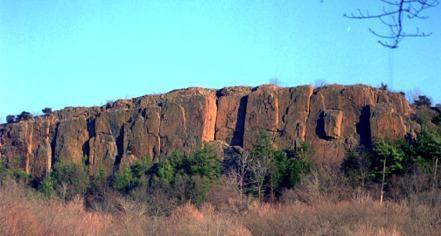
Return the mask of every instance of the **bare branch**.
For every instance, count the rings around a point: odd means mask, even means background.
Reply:
[[[407,20],[419,19],[423,20],[428,18],[428,16],[421,15],[425,10],[439,6],[439,0],[379,0],[388,6],[387,7],[389,8],[383,7],[382,12],[376,14],[372,14],[367,11],[365,13],[358,9],[357,8],[357,13],[344,14],[344,17],[351,19],[363,20],[364,19],[377,19],[388,28],[389,33],[380,33],[370,28],[369,31],[374,35],[379,38],[378,43],[383,46],[389,48],[397,48],[399,43],[405,38],[412,37],[429,37],[432,33],[421,32],[418,27],[413,33],[406,33],[404,29]]]

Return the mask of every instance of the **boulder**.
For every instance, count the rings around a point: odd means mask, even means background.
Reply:
[[[325,112],[324,113],[324,118],[323,116],[324,122],[324,130],[325,136],[332,139],[336,139],[341,137],[342,130],[343,112],[338,110],[330,110]]]

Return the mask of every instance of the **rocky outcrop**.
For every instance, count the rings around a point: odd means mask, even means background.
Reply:
[[[322,120],[323,118],[323,130],[324,132],[322,137],[328,138],[331,139],[337,139],[341,137],[342,124],[343,118],[343,112],[339,110],[328,110],[330,111],[325,111],[321,114],[323,114]]]
[[[76,163],[86,163],[91,170],[101,169],[109,173],[140,158],[158,158],[166,155],[175,150],[190,152],[203,142],[215,142],[228,153],[235,153],[230,150],[250,149],[256,142],[260,132],[264,131],[270,134],[275,146],[282,149],[290,149],[303,142],[310,143],[314,151],[313,161],[331,163],[340,163],[348,151],[360,145],[370,146],[375,139],[392,139],[404,137],[408,133],[412,133],[419,127],[410,118],[414,112],[403,95],[360,85],[349,86],[331,85],[315,89],[311,86],[284,88],[271,85],[264,85],[256,88],[246,87],[230,87],[217,90],[193,88],[172,91],[166,94],[147,96],[126,100],[119,100],[101,107],[80,108],[66,108],[51,114],[0,126],[0,157],[13,165],[37,176],[41,176],[50,171],[53,163],[60,160]]]

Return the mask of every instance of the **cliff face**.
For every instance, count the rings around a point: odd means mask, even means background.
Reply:
[[[392,139],[404,137],[408,133],[413,133],[418,127],[410,118],[414,112],[402,95],[361,85],[349,86],[333,85],[315,89],[310,86],[288,88],[266,85],[255,88],[245,87],[230,87],[219,90],[192,88],[173,91],[166,94],[140,97],[129,100],[120,100],[102,107],[79,108],[67,108],[51,114],[0,126],[0,157],[36,176],[41,176],[51,170],[52,163],[58,159],[81,163],[84,156],[88,156],[89,168],[94,169],[103,168],[110,172],[137,159],[147,156],[152,158],[166,155],[174,150],[181,150],[187,152],[194,150],[198,143],[214,141],[232,146],[240,146],[248,150],[255,143],[260,130],[267,131],[278,148],[286,149],[291,148],[303,141],[310,143],[314,151],[313,160],[317,162],[340,163],[348,151],[356,147],[360,144],[369,145],[376,139]]]

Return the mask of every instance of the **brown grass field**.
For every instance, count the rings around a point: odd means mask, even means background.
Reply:
[[[83,200],[79,198],[67,203],[57,199],[45,199],[34,191],[13,182],[1,187],[0,192],[0,235],[183,235],[389,235],[439,235],[441,231],[441,206],[430,206],[419,200],[395,202],[387,201],[381,204],[368,195],[356,197],[348,200],[332,201],[327,197],[318,197],[312,200],[308,204],[289,200],[273,204],[267,203],[248,202],[246,207],[239,207],[232,198],[215,207],[209,203],[196,207],[190,204],[186,204],[175,209],[168,216],[149,216],[144,205],[126,200],[122,198],[117,201],[121,209],[112,213],[87,210],[84,206]]]

